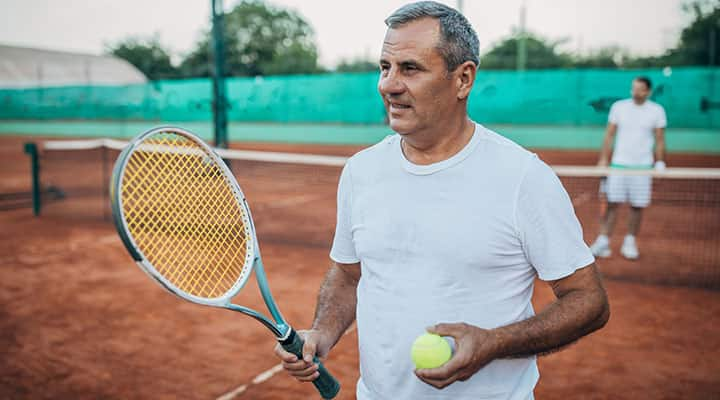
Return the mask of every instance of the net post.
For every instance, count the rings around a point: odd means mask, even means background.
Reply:
[[[37,144],[30,142],[24,144],[24,152],[29,155],[31,166],[31,174],[32,186],[31,190],[32,194],[33,214],[39,217],[41,206],[40,184],[39,179],[39,166]]]
[[[215,142],[215,146],[219,148],[228,148],[227,127],[227,104],[225,80],[224,74],[225,54],[223,18],[224,13],[222,0],[212,0],[211,4],[212,10],[212,43],[214,67],[213,81],[213,109]]]

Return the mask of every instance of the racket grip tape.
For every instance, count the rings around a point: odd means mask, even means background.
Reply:
[[[322,363],[316,356],[313,360],[318,366],[319,377],[312,382],[319,392],[323,399],[333,399],[338,393],[340,389],[340,384],[327,370]],[[302,353],[304,342],[300,335],[292,328],[290,334],[285,340],[280,341],[281,346],[287,351],[296,355],[300,359],[304,358]]]

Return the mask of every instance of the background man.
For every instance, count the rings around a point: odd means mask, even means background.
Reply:
[[[622,168],[648,169],[654,167],[658,170],[665,170],[665,146],[664,133],[666,125],[666,115],[663,107],[649,99],[652,85],[648,77],[638,77],[632,81],[631,98],[618,101],[611,106],[606,134],[601,151],[598,166],[607,167],[612,152],[612,168]],[[639,230],[643,209],[649,205],[651,199],[652,183],[651,176],[611,175],[607,178],[605,190],[608,203],[599,235],[591,247],[593,254],[599,257],[609,257],[611,253],[609,238],[615,225],[618,205],[627,202],[631,205],[627,234],[624,239],[621,249],[621,254],[628,259],[635,260],[640,256],[635,239]],[[615,149],[611,150],[615,139]]]

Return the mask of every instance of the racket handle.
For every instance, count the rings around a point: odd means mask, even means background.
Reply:
[[[317,357],[314,357],[313,362],[317,363],[319,368],[319,377],[312,382],[319,392],[323,399],[333,399],[338,393],[340,389],[340,384],[327,370],[322,363]],[[300,335],[293,329],[291,327],[291,332],[287,339],[280,341],[281,346],[287,351],[296,355],[299,360],[303,358],[302,350],[303,348],[304,342]]]

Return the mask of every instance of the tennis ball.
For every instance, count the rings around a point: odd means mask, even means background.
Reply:
[[[438,335],[429,333],[424,333],[417,338],[414,342],[411,349],[411,357],[417,369],[435,368],[439,367],[448,361],[451,357],[452,353],[451,348],[447,340]]]

